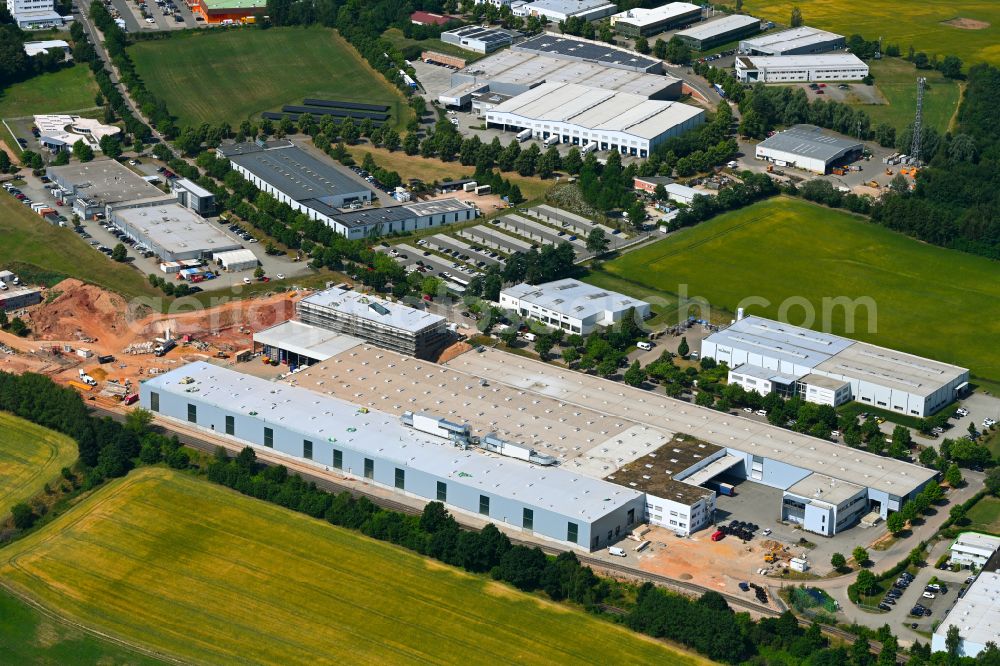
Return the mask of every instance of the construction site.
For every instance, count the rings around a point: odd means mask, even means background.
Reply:
[[[67,279],[44,291],[45,300],[40,304],[9,313],[22,319],[32,333],[27,339],[0,330],[0,370],[17,373],[34,372],[47,375],[80,391],[89,398],[106,405],[116,405],[133,396],[140,381],[192,361],[211,359],[218,363],[230,364],[250,358],[252,332],[283,322],[292,316],[295,301],[304,294],[296,292],[286,292],[249,300],[236,300],[217,307],[174,314],[157,313],[145,306],[135,306],[119,295],[74,279]]]

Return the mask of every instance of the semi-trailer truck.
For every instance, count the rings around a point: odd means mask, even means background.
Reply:
[[[533,133],[531,129],[524,129],[517,134],[516,137],[519,142],[523,142],[528,140],[532,138]]]
[[[545,147],[549,147],[557,144],[561,141],[559,135],[554,134],[546,138],[544,142]]]

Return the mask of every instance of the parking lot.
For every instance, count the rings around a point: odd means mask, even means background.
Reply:
[[[104,2],[106,6],[116,18],[120,18],[124,21],[126,31],[132,33],[141,31],[172,30],[195,28],[206,25],[203,21],[198,21],[185,3],[174,0],[145,0],[143,5],[139,5],[136,0],[112,0]]]
[[[81,220],[77,232],[81,241],[98,251],[103,251],[107,255],[120,242],[126,245],[130,263],[143,275],[153,274],[164,276],[155,257],[147,257],[136,251],[134,244],[117,236],[109,229],[102,226],[100,220]],[[219,230],[247,248],[252,249],[263,267],[266,275],[273,279],[280,275],[290,278],[308,274],[311,270],[305,261],[296,262],[286,255],[267,255],[251,234],[240,233],[222,224]],[[41,180],[33,175],[27,174],[22,176],[25,182],[16,188],[26,197],[37,203],[46,203],[66,219],[66,226],[72,228],[73,213],[69,205],[58,205],[57,200]],[[200,283],[199,288],[206,290],[227,288],[243,283],[243,278],[250,275],[252,270],[238,273],[221,273],[217,279]],[[130,167],[141,173],[157,173],[157,163],[151,159],[144,159]],[[210,224],[221,224],[219,217],[208,218]],[[39,224],[49,223],[39,217]],[[4,191],[0,196],[13,196]]]

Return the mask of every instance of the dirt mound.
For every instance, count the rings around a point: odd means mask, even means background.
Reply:
[[[51,291],[59,294],[55,299],[40,306],[31,313],[31,327],[36,337],[45,340],[57,340],[98,339],[126,335],[129,322],[129,307],[127,301],[119,295],[71,278],[64,280],[53,287]]]
[[[437,362],[443,364],[472,349],[470,344],[463,342],[458,342],[443,350],[440,355]]]
[[[966,30],[982,30],[991,27],[989,22],[966,18],[958,17],[947,21],[943,21],[942,24],[956,28]]]
[[[175,338],[187,335],[200,339],[208,336],[247,338],[250,332],[259,331],[290,319],[294,313],[294,298],[287,294],[274,297],[234,302],[218,307],[173,315],[156,314],[146,318],[137,324],[135,338],[148,339],[162,336],[168,329]]]

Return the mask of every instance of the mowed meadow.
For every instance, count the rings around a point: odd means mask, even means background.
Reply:
[[[43,490],[44,485],[58,478],[63,467],[71,466],[77,457],[76,443],[70,438],[5,412],[0,412],[0,513],[5,519],[14,505],[28,500]]]
[[[280,111],[283,104],[300,104],[305,96],[344,101],[389,104],[394,126],[403,127],[412,115],[403,95],[363,60],[359,53],[332,29],[317,27],[282,27],[265,30],[251,29],[218,31],[206,30],[174,35],[168,39],[136,42],[127,51],[150,92],[165,102],[169,111],[177,117],[179,126],[226,122],[235,127],[245,119],[258,119],[262,111]]]
[[[778,197],[720,216],[608,262],[591,279],[600,285],[605,274],[614,277],[614,287],[642,298],[661,293],[672,309],[682,288],[691,298],[704,297],[714,309],[731,315],[741,303],[747,306],[747,312],[769,317],[784,315],[789,323],[808,326],[970,368],[975,377],[1000,387],[1000,356],[996,352],[996,342],[1000,337],[1000,262],[922,243],[847,213],[785,197]],[[869,318],[866,307],[857,308],[853,330],[843,307],[826,307],[830,317],[824,326],[824,299],[842,298],[874,303],[876,316]],[[806,302],[816,319],[806,321]],[[751,297],[765,301],[746,302]]]
[[[491,663],[560,664],[577,663],[651,664],[708,664],[705,659],[673,649],[590,615],[420,557],[407,551],[245,496],[182,473],[159,468],[143,468],[109,484],[44,528],[0,551],[0,578],[19,593],[27,595],[54,612],[121,639],[189,662],[302,664]]]
[[[879,0],[875,2],[860,3],[849,0],[745,0],[743,7],[745,12],[786,25],[790,22],[792,7],[799,7],[806,25],[836,32],[844,35],[859,34],[871,41],[883,37],[883,43],[899,45],[904,56],[910,46],[929,55],[957,55],[967,63],[982,62],[1000,65],[1000,3],[995,0],[927,0],[920,2],[905,0]]]

